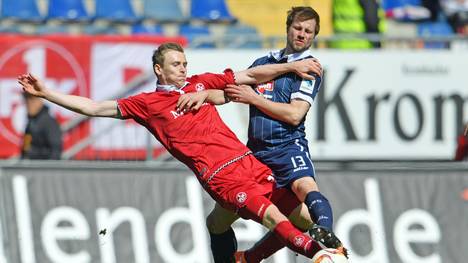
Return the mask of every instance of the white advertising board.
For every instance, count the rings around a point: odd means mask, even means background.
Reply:
[[[439,51],[407,51],[348,52],[330,51],[318,51],[314,53],[320,60],[325,70],[324,79],[321,90],[307,116],[306,125],[311,154],[316,159],[453,159],[456,143],[456,136],[461,129],[462,123],[468,120],[468,83],[465,79],[468,72],[468,54],[459,52]],[[225,66],[240,70],[249,66],[255,58],[265,55],[268,51],[222,50],[188,50],[189,73],[193,74],[209,71],[220,72]],[[247,107],[233,104],[220,107],[220,112],[227,123],[244,142],[247,137]]]

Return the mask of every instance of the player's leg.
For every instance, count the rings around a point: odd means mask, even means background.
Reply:
[[[237,251],[237,242],[235,234],[231,226],[233,222],[237,220],[240,217],[238,215],[222,207],[217,203],[206,219],[206,224],[210,237],[210,244],[213,257],[215,263],[231,263],[235,252]]]
[[[257,241],[251,248],[243,252],[245,258],[247,262],[252,263],[256,263],[262,260],[266,259],[285,246],[283,242],[281,242],[273,232],[269,231],[263,236],[261,240]],[[306,206],[302,204],[297,205],[292,212],[290,212],[288,217],[295,227],[296,226],[301,232],[306,232],[313,224]],[[280,199],[286,201],[283,203],[292,203],[288,198],[284,198]],[[283,210],[280,205],[279,206],[280,211],[283,212]],[[288,214],[287,210],[285,214]]]
[[[303,233],[295,227],[293,225],[284,214],[281,213],[277,206],[274,205],[270,200],[263,196],[255,196],[246,201],[245,206],[239,210],[239,214],[244,218],[252,219],[262,224],[275,234],[276,236],[282,243],[295,252],[310,258],[318,251],[321,249],[320,245],[314,240],[307,235]]]
[[[313,177],[309,176],[296,179],[291,185],[291,190],[296,193],[299,199],[302,200],[307,207],[311,218],[318,225],[316,225],[309,229],[310,236],[319,241],[326,247],[336,248],[343,247],[343,245],[340,240],[332,233],[333,219],[332,210],[328,199],[320,193]]]
[[[315,181],[312,176],[304,176],[306,177],[301,177],[293,181],[291,185],[291,189],[297,196],[300,200],[304,202],[308,209],[311,217],[314,222],[319,225],[327,228],[332,230],[333,226],[333,218],[332,209],[330,204],[327,198],[322,194],[321,194]]]

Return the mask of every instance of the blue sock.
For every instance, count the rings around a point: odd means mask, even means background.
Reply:
[[[311,217],[314,222],[319,225],[327,228],[332,231],[333,223],[333,216],[331,207],[329,202],[320,192],[316,191],[312,191],[307,194],[304,202],[308,208]]]

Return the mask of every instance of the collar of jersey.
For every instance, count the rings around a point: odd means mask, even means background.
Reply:
[[[182,87],[180,88],[179,88],[174,85],[165,85],[157,83],[156,86],[156,91],[159,92],[177,92],[181,94],[183,94],[185,93],[182,89],[188,85],[190,83],[186,81]]]
[[[269,56],[274,58],[275,60],[279,61],[285,58],[287,58],[287,62],[291,62],[303,59],[312,56],[310,50],[306,50],[300,53],[295,53],[287,55],[283,55],[285,50],[286,49],[280,49],[282,50],[271,51],[269,54]]]

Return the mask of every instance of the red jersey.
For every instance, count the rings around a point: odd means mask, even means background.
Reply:
[[[206,103],[197,111],[177,112],[176,104],[181,94],[200,91],[206,89],[222,89],[228,84],[235,84],[234,73],[228,69],[222,74],[207,73],[188,77],[185,87],[178,89],[172,86],[160,86],[153,92],[141,94],[118,100],[118,107],[123,118],[131,118],[147,128],[173,156],[185,164],[199,176],[209,175],[222,165],[235,158],[243,155],[249,150],[223,122],[214,105]]]

